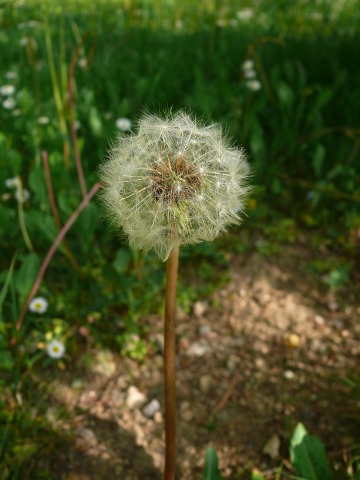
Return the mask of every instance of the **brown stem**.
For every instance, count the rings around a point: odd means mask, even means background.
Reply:
[[[51,174],[49,165],[48,156],[47,152],[45,150],[41,152],[43,163],[45,175],[47,189],[49,197],[50,205],[51,209],[57,228],[60,233],[62,227],[59,215],[56,204],[54,192],[51,178]],[[72,252],[65,239],[63,239],[63,245],[65,253],[73,267],[76,272],[80,274],[80,268]]]
[[[42,279],[49,264],[59,245],[79,215],[99,189],[102,185],[100,183],[96,183],[89,192],[76,209],[72,214],[66,223],[61,230],[53,243],[50,248],[42,264],[26,301],[18,318],[16,326],[16,330],[19,331],[21,327],[24,318],[29,305],[32,299],[37,292],[40,286]]]
[[[87,38],[90,34],[88,33],[83,37],[81,42],[77,45],[76,49],[72,57],[70,67],[68,82],[68,105],[71,128],[71,135],[73,143],[74,153],[76,166],[80,187],[82,195],[84,199],[86,197],[87,191],[85,179],[83,171],[80,153],[75,125],[74,106],[73,83],[74,76],[77,60],[81,49]]]
[[[175,380],[176,376],[175,369],[175,324],[176,302],[176,290],[178,270],[179,247],[177,245],[171,253],[168,259],[167,264],[165,307],[164,342],[164,370],[165,392],[165,463],[164,480],[174,480],[175,476],[176,442],[176,393]]]

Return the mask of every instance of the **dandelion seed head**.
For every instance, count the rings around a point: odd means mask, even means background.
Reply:
[[[121,226],[132,247],[147,250],[153,249],[165,261],[175,246],[198,243],[204,240],[212,240],[230,224],[239,223],[241,212],[234,212],[234,205],[248,193],[247,179],[249,175],[249,168],[244,151],[240,149],[231,148],[218,125],[203,126],[183,111],[163,117],[147,114],[139,121],[138,133],[130,136],[120,134],[109,152],[107,161],[101,166],[101,174],[104,185],[102,196],[115,225]],[[221,213],[219,209],[219,201],[221,205]]]

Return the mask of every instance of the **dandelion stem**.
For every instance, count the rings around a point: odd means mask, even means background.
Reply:
[[[164,370],[165,392],[165,463],[164,480],[174,480],[175,476],[176,442],[176,391],[175,380],[176,376],[175,369],[175,324],[176,302],[176,290],[178,270],[179,247],[177,245],[171,253],[167,261],[166,293],[165,300],[164,348]]]

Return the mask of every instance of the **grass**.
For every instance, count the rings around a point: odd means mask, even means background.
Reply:
[[[360,103],[358,55],[360,40],[360,14],[356,1],[334,2],[279,2],[263,0],[257,4],[213,1],[203,3],[152,1],[43,2],[4,2],[0,11],[2,61],[0,71],[0,85],[14,85],[14,108],[5,108],[6,95],[1,95],[0,118],[0,247],[0,279],[4,285],[0,298],[0,367],[5,374],[0,381],[3,431],[0,442],[5,461],[1,478],[36,478],[36,450],[45,451],[51,426],[40,412],[35,418],[31,410],[38,397],[30,391],[36,383],[36,368],[49,368],[54,362],[47,358],[43,347],[52,337],[66,340],[70,358],[79,352],[73,329],[86,326],[99,344],[142,360],[147,353],[141,340],[129,345],[126,339],[141,338],[142,329],[139,319],[148,313],[160,311],[165,269],[154,257],[133,253],[111,233],[96,201],[92,201],[80,215],[50,264],[39,292],[51,305],[43,318],[29,312],[19,333],[14,327],[41,263],[59,231],[50,205],[41,151],[47,151],[59,219],[63,226],[82,200],[74,157],[75,146],[80,150],[87,191],[98,181],[97,168],[117,130],[115,120],[124,116],[134,123],[143,109],[189,108],[199,116],[224,124],[236,144],[245,145],[253,165],[255,190],[249,205],[249,217],[244,236],[244,249],[249,248],[245,239],[265,226],[270,241],[257,247],[263,255],[291,239],[298,228],[308,229],[313,238],[342,254],[341,263],[315,267],[319,271],[329,273],[331,286],[350,282],[360,225],[359,153],[360,141],[359,108]],[[181,278],[180,302],[185,310],[201,294],[210,295],[215,286],[206,281],[220,268],[219,284],[226,280],[226,254],[231,238],[183,251],[183,262],[190,268],[195,261],[203,265],[195,287]],[[79,123],[75,145],[71,134],[72,123],[67,100],[71,61],[78,60],[72,80],[75,118]],[[17,202],[13,189],[5,188],[5,180],[18,175],[31,197],[23,204]],[[251,91],[247,86],[241,62],[253,59],[261,90]],[[114,324],[113,318],[121,313],[122,321]],[[61,359],[56,368],[68,368]],[[15,335],[18,347],[9,345]],[[40,117],[47,117],[48,122],[39,122]]]

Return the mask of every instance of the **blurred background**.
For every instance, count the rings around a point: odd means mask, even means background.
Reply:
[[[176,1],[172,0],[16,1],[0,3],[0,395],[0,479],[95,479],[99,478],[160,479],[163,459],[162,317],[165,267],[154,254],[133,253],[106,220],[97,196],[98,168],[117,133],[132,134],[143,111],[189,110],[208,123],[220,123],[235,145],[245,147],[253,170],[252,189],[244,222],[213,243],[186,248],[181,253],[178,293],[178,342],[179,478],[202,478],[205,448],[216,447],[223,479],[285,479],[296,473],[289,457],[289,440],[298,421],[324,442],[333,479],[359,479],[359,360],[360,132],[360,0],[243,0]]]

